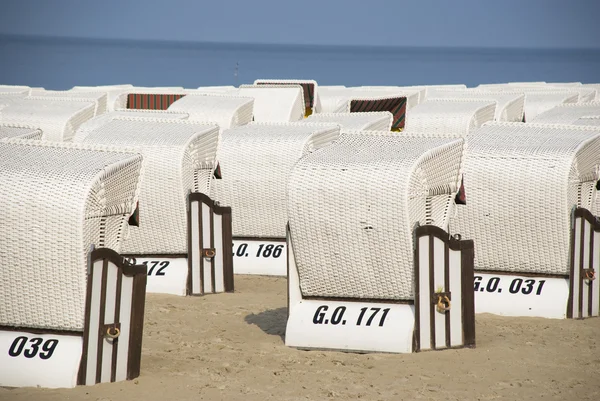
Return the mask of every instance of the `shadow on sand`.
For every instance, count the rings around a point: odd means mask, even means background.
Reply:
[[[260,313],[247,315],[245,318],[246,323],[256,325],[264,332],[270,335],[278,335],[284,342],[287,319],[287,307],[264,311]]]

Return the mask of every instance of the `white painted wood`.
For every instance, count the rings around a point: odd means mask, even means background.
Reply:
[[[200,202],[196,201],[191,201],[191,248],[188,252],[188,257],[191,257],[192,263],[192,294],[202,294],[202,289],[200,285],[200,260],[201,256],[200,245],[200,234],[198,224],[198,220],[200,217]]]
[[[233,266],[235,274],[249,274],[264,275],[287,276],[287,267],[286,263],[287,255],[287,247],[284,239],[277,241],[269,241],[258,239],[233,239]],[[272,245],[271,254],[265,249]]]
[[[82,354],[83,336],[69,336],[49,334],[35,334],[18,331],[0,331],[0,386],[13,387],[71,388],[76,386],[78,373]],[[46,352],[57,342],[52,353]],[[17,353],[22,342],[24,347]],[[38,349],[35,353],[35,346],[39,343]]]
[[[129,349],[129,339],[131,332],[131,312],[133,296],[133,277],[128,277],[123,275],[122,280],[121,301],[120,314],[121,332],[118,343],[117,354],[117,363],[115,381],[121,381],[126,380],[127,376],[128,357]]]
[[[102,282],[103,260],[101,259],[93,262],[92,275],[92,286],[91,303],[89,321],[89,328],[87,356],[86,383],[87,385],[91,385],[95,384],[96,376],[96,369],[98,349],[99,317],[100,303]]]
[[[214,225],[214,246],[216,253],[213,262],[215,266],[215,292],[220,293],[225,291],[224,278],[224,266],[223,243],[223,237],[222,216],[215,213],[213,213]]]
[[[209,206],[201,202],[202,220],[202,233],[203,237],[202,242],[203,244],[203,248],[211,248],[210,238],[211,236],[211,230],[210,223],[211,211]],[[212,268],[213,260],[210,258],[204,258],[204,280],[203,291],[205,294],[212,293]]]
[[[419,329],[420,335],[420,349],[423,350],[431,349],[431,338],[430,334],[431,330],[430,319],[430,299],[431,295],[429,287],[429,236],[423,236],[418,238],[419,244],[419,282],[415,284],[419,287],[420,297],[414,302],[419,302],[420,318],[420,325]]]
[[[464,343],[462,317],[462,308],[463,304],[462,299],[462,268],[461,251],[456,251],[450,250],[449,256],[450,272],[449,276],[450,282],[450,291],[452,295],[452,302],[450,318],[451,346],[453,347],[465,344]]]
[[[434,292],[440,290],[445,291],[449,290],[445,286],[445,265],[444,263],[445,243],[437,237],[433,236],[434,260]],[[435,321],[435,348],[438,349],[446,348],[446,313],[439,313],[435,307],[434,311]]]

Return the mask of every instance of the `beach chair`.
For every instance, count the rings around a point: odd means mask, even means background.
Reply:
[[[365,90],[360,90],[353,88],[325,88],[321,87],[320,93],[323,113],[338,113],[386,111],[391,112],[393,116],[392,131],[399,131],[404,128],[407,102],[406,96],[390,92],[383,94],[380,92]]]
[[[126,84],[123,85],[114,85],[92,86],[75,86],[69,91],[74,92],[103,93],[105,93],[107,97],[107,104],[106,111],[108,112],[115,111],[115,103],[120,94],[127,92],[134,85]]]
[[[600,129],[593,127],[526,123],[490,123],[471,133],[468,138],[468,149],[464,171],[464,183],[469,188],[466,205],[458,208],[456,219],[451,220],[451,228],[475,242],[475,284],[476,312],[513,316],[532,316],[554,318],[597,316],[600,303],[598,280],[594,280],[600,255],[600,227],[596,221],[599,209],[596,189],[599,178],[600,154]]]
[[[412,133],[421,132],[430,135],[454,135],[465,136],[474,129],[479,127],[484,123],[493,120],[497,106],[496,101],[489,100],[451,99],[441,99],[439,100],[429,100],[413,108],[407,116],[406,126],[406,130]]]
[[[583,84],[582,86],[586,88],[596,89],[596,96],[594,100],[596,101],[600,101],[600,84]]]
[[[430,89],[428,100],[433,101],[441,99],[456,99],[486,101],[496,101],[496,108],[494,116],[495,121],[523,122],[525,102],[525,94],[516,93],[489,92],[469,90],[448,90]]]
[[[253,123],[224,131],[217,155],[223,178],[215,181],[210,196],[221,204],[231,206],[232,216],[234,273],[242,274],[286,275],[286,255],[285,244],[287,216],[286,205],[286,185],[288,176],[295,163],[304,155],[329,144],[338,138],[340,129],[336,124],[312,124],[302,122],[298,123]]]
[[[70,141],[80,125],[94,116],[96,106],[96,102],[92,100],[71,99],[64,97],[53,98],[49,97],[28,97],[24,98],[16,98],[12,99],[1,109],[0,118],[0,123],[17,124],[23,124],[41,129],[43,133],[43,140],[50,141]]]
[[[580,118],[574,122],[573,121],[573,125],[579,125],[596,126],[600,126],[600,115],[596,115],[598,116],[592,116],[584,117]]]
[[[168,111],[188,114],[189,121],[208,122],[214,122],[218,124],[221,129],[227,129],[246,124],[252,121],[254,100],[253,98],[215,94],[211,95],[198,95],[190,94],[176,101],[169,106]]]
[[[27,86],[5,85],[0,85],[0,96],[9,95],[14,95],[27,96],[30,94],[31,88]]]
[[[0,253],[3,259],[0,274],[0,365],[0,386],[17,387],[70,387],[134,379],[139,375],[144,314],[146,267],[128,264],[119,254],[121,242],[137,203],[142,156],[95,147],[84,147],[68,143],[43,143],[39,141],[10,139],[0,144],[0,204],[2,216],[0,227]]]
[[[40,140],[42,136],[42,131],[36,128],[31,127],[23,125],[13,124],[4,124],[0,123],[0,140],[11,138],[28,139]]]
[[[535,92],[549,92],[577,93],[577,98],[574,102],[585,103],[594,101],[596,94],[595,89],[582,86],[576,86],[545,84],[534,85],[516,84],[488,84],[484,85],[479,85],[477,89],[489,91],[519,91],[528,94]]]
[[[218,146],[219,136],[219,126],[180,120],[163,120],[136,118],[116,117],[102,125],[81,128],[75,138],[76,143],[99,144],[142,153],[145,161],[145,174],[140,191],[139,226],[131,227],[122,247],[122,253],[137,264],[145,264],[149,267],[147,291],[180,295],[201,295],[220,292],[233,291],[233,277],[231,255],[231,209],[216,204],[208,196],[211,187],[216,166],[215,154]]]
[[[339,124],[343,131],[391,131],[391,128],[393,116],[390,112],[383,112],[348,113],[320,113],[309,116],[306,120],[307,123],[328,123]]]
[[[531,122],[535,123],[554,124],[572,124],[581,118],[588,116],[596,116],[600,115],[600,102],[590,102],[588,103],[574,103],[562,104],[536,116]]]
[[[302,86],[293,84],[289,85],[277,84],[273,85],[269,84],[263,84],[259,85],[241,85],[238,90],[237,95],[244,97],[249,97],[254,98],[254,122],[262,122],[266,123],[273,122],[292,122],[302,120],[306,112],[305,108],[304,91]]]
[[[30,95],[36,97],[41,97],[58,98],[62,97],[76,100],[95,101],[95,111],[94,116],[101,115],[107,111],[107,93],[101,92],[68,91],[55,91],[32,89]]]
[[[288,317],[285,339],[286,345],[303,349],[328,349],[359,352],[407,352],[475,346],[473,290],[473,242],[457,240],[447,232],[448,219],[454,209],[454,198],[458,191],[464,148],[464,138],[431,138],[384,132],[363,131],[345,134],[334,144],[306,155],[293,168],[288,185]]]
[[[295,79],[288,80],[266,79],[259,79],[254,81],[254,86],[263,85],[300,85],[303,90],[303,96],[305,104],[305,117],[307,117],[314,113],[321,113],[321,106],[317,82],[313,80],[293,80]]]
[[[190,93],[192,91],[177,87],[132,87],[118,94],[113,105],[113,110],[126,109],[155,110],[167,110],[172,103]]]
[[[371,95],[375,94],[379,94],[383,96],[393,94],[401,96],[405,96],[407,98],[406,109],[407,111],[411,109],[420,103],[421,95],[421,90],[417,89],[402,89],[401,87],[389,86],[362,86],[358,87],[348,88],[354,90],[358,92],[364,91],[368,91]]]

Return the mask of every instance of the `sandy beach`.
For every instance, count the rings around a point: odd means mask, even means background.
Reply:
[[[283,340],[286,322],[286,278],[236,276],[236,293],[200,297],[183,297],[149,294],[147,300],[141,376],[133,381],[57,390],[29,388],[14,389],[0,388],[0,400],[90,400],[95,401],[142,400],[147,401],[180,400],[438,400],[599,400],[600,396],[597,380],[600,375],[600,349],[597,340],[600,329],[600,319],[577,320],[552,320],[537,318],[507,318],[490,315],[477,315],[477,348],[400,355],[384,354],[353,354],[337,352],[303,351],[286,347]]]

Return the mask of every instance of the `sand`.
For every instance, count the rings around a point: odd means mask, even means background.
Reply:
[[[286,280],[282,278],[236,276],[236,293],[193,297],[183,297],[149,294],[147,300],[141,376],[133,381],[57,390],[29,388],[13,389],[0,388],[0,400],[91,400],[95,401],[140,400],[148,401],[179,400],[464,400],[600,400],[600,319],[578,320],[553,320],[533,318],[506,318],[486,314],[477,316],[477,348],[408,354],[355,354],[336,352],[302,351],[286,347],[283,340],[286,322]]]

